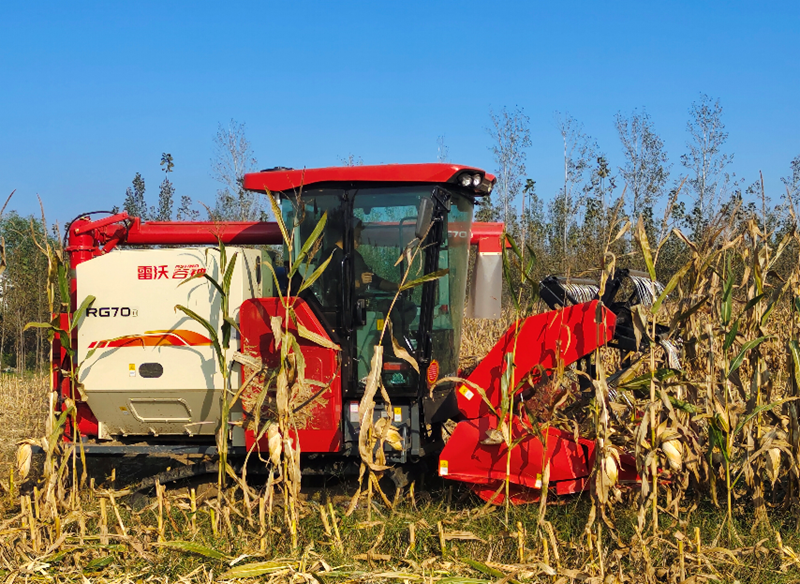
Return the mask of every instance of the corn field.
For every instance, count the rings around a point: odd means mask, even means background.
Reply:
[[[777,241],[751,220],[735,230],[729,224],[711,228],[703,242],[691,242],[676,230],[669,237],[682,245],[684,261],[665,283],[665,290],[651,306],[639,306],[634,316],[638,336],[653,338],[656,324],[670,326],[670,339],[679,349],[680,368],[671,367],[654,341],[645,353],[631,356],[622,374],[617,350],[602,348],[593,356],[599,372],[590,396],[570,390],[547,423],[598,440],[592,485],[585,493],[567,498],[542,497],[538,504],[503,509],[482,503],[463,486],[425,476],[403,489],[386,489],[385,462],[375,457],[375,443],[391,439],[387,428],[375,424],[363,435],[361,480],[300,484],[299,452],[275,447],[268,481],[238,475],[223,465],[213,485],[197,481],[136,493],[117,483],[114,465],[109,473],[83,467],[80,448],[59,441],[61,419],[48,420],[47,378],[1,378],[3,478],[0,482],[0,576],[6,581],[201,582],[224,581],[315,582],[596,582],[796,582],[800,577],[800,403],[800,267],[797,260],[800,239],[793,230]],[[543,310],[519,260],[509,256],[517,295],[500,322],[466,321],[461,362],[467,368],[487,353],[496,339],[517,317]],[[626,258],[618,258],[610,241],[598,272],[606,279],[623,259],[655,276],[666,241],[650,242],[640,224],[631,235],[639,250]],[[263,427],[281,439],[292,425],[292,384],[303,383],[287,347],[284,392],[281,418]],[[640,484],[618,485],[617,472],[621,453],[635,455]],[[33,457],[28,443],[10,461],[15,445],[26,438],[45,453]],[[566,387],[575,382],[574,372],[566,370],[553,381]],[[367,400],[373,403],[381,388],[373,386]]]

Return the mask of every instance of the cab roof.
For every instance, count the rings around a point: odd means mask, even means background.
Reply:
[[[459,184],[464,175],[480,175],[481,179],[479,185],[471,185],[467,188],[479,196],[488,194],[495,183],[495,176],[475,167],[446,163],[426,163],[422,164],[394,164],[367,166],[351,166],[308,169],[291,169],[280,167],[244,175],[244,188],[248,190],[261,191],[267,190],[279,192],[296,190],[300,188],[322,183],[452,183]]]

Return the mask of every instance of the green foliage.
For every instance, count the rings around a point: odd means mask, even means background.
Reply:
[[[2,365],[11,364],[21,370],[42,367],[47,360],[49,352],[47,331],[38,329],[25,333],[25,326],[29,321],[49,322],[48,303],[48,281],[51,276],[46,255],[41,252],[39,247],[49,242],[52,249],[59,244],[47,230],[42,220],[32,217],[23,217],[12,211],[0,219],[0,237],[5,244],[4,263],[5,269],[0,280],[0,341],[3,357]],[[61,288],[60,298],[67,297]],[[58,298],[54,297],[53,301],[58,303]]]
[[[145,221],[149,220],[149,214],[145,198],[146,184],[141,174],[137,172],[132,182],[132,186],[127,188],[125,198],[123,204],[123,208],[131,217],[138,217]]]

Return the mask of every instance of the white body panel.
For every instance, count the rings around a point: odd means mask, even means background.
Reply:
[[[208,248],[179,248],[175,249],[117,250],[79,265],[76,269],[78,305],[89,295],[97,297],[78,325],[78,348],[79,378],[91,408],[100,423],[100,439],[116,436],[174,434],[214,434],[218,428],[223,380],[208,329],[174,307],[181,304],[211,323],[220,339],[221,295],[206,278],[197,278],[183,284],[195,271],[204,269],[218,283],[222,280],[219,270],[219,251]],[[230,289],[229,312],[236,322],[242,301],[260,295],[260,251],[240,248],[227,248],[228,257],[237,256]],[[233,329],[228,360],[239,346],[238,335]],[[230,387],[237,388],[240,382],[238,367],[234,367]]]

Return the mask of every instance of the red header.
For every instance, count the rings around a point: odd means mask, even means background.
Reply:
[[[371,166],[352,166],[294,170],[290,169],[274,170],[246,174],[244,178],[244,189],[262,191],[267,190],[279,192],[293,190],[319,183],[338,182],[346,183],[357,182],[442,183],[455,182],[465,172],[481,175],[484,179],[480,187],[470,187],[478,196],[488,193],[488,186],[496,181],[494,176],[480,169],[474,167],[444,163],[428,163],[426,164],[395,164]]]

